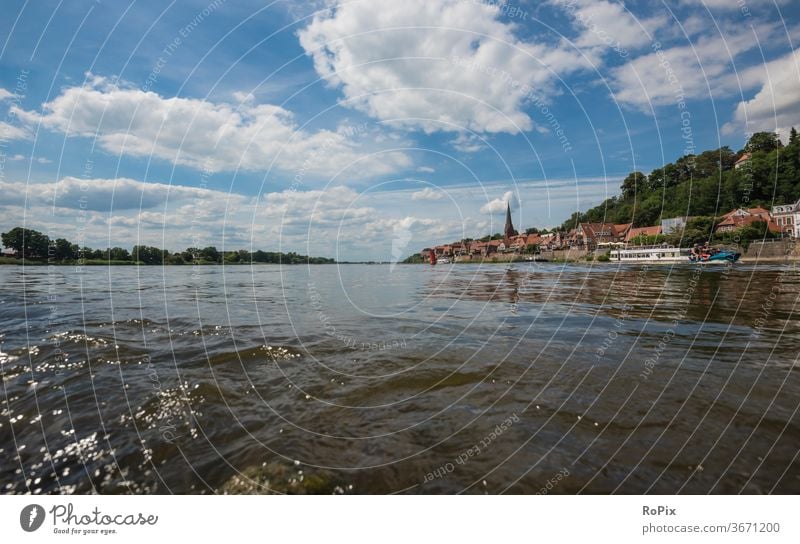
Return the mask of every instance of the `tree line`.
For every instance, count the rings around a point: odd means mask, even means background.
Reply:
[[[691,217],[683,232],[682,244],[709,239],[720,216],[733,209],[762,206],[769,210],[773,204],[794,203],[800,196],[800,137],[793,127],[787,145],[783,145],[776,133],[760,132],[752,135],[742,151],[734,152],[727,146],[695,155],[686,155],[647,174],[639,171],[631,172],[622,182],[621,193],[584,212],[576,212],[561,225],[560,229],[568,231],[582,222],[631,223],[636,227],[660,224],[662,218]],[[734,236],[729,233],[717,233],[712,236],[722,242],[731,237],[746,238],[771,236],[764,222],[741,228]],[[751,157],[737,169],[733,164],[747,152]],[[664,236],[665,241],[676,241]]]
[[[155,265],[263,263],[274,264],[329,264],[336,263],[334,259],[301,255],[293,252],[273,252],[240,250],[222,251],[213,246],[202,248],[188,248],[182,251],[174,252],[152,246],[136,245],[130,250],[120,247],[97,249],[79,246],[63,238],[52,239],[45,234],[32,229],[16,227],[0,235],[3,246],[15,250],[18,257],[36,261],[44,261],[65,264],[79,263],[100,264],[132,264]]]

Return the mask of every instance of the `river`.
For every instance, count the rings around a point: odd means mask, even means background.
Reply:
[[[800,276],[794,266],[737,264],[731,267],[527,264],[513,265],[378,265],[151,267],[0,267],[0,358],[3,380],[0,420],[0,489],[4,493],[735,493],[800,493],[800,373],[797,365],[800,352]]]

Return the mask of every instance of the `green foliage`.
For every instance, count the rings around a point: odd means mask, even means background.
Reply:
[[[530,254],[534,254],[539,252],[539,246],[536,244],[529,244],[527,245],[526,245],[523,251],[525,253]]]
[[[16,227],[7,233],[2,233],[1,238],[4,246],[16,250],[21,257],[28,258],[45,258],[48,254],[49,238],[44,234],[34,230],[20,227]]]
[[[221,262],[221,256],[215,246],[210,246],[200,250],[199,254],[202,261],[216,263]]]
[[[71,243],[67,240],[62,238],[58,238],[52,244],[52,252],[53,258],[60,261],[67,260],[74,260],[78,258],[79,252],[79,246]]]
[[[333,264],[336,260],[322,257],[310,257],[294,253],[266,252],[259,250],[252,253],[246,250],[219,252],[214,246],[203,249],[191,248],[172,254],[167,250],[145,245],[135,245],[130,253],[126,248],[116,247],[103,250],[86,247],[81,248],[65,239],[61,238],[52,241],[44,234],[34,230],[17,227],[6,233],[1,234],[3,246],[16,250],[27,259],[39,260],[43,263],[53,261],[59,263],[76,263],[91,265],[116,264],[172,265],[191,264],[215,264],[219,263],[240,264],[260,263],[307,264]],[[2,258],[0,264],[15,264],[19,261],[15,258]]]
[[[137,245],[133,247],[132,254],[132,260],[148,265],[163,264],[166,251],[151,246]]]
[[[130,261],[131,257],[129,251],[126,249],[118,247],[110,248],[109,255],[109,259],[116,261]]]
[[[637,189],[641,188],[644,189],[647,176],[641,172],[635,171],[630,174],[623,180],[621,188],[623,198],[631,198],[637,193]]]
[[[746,144],[745,148],[749,153],[758,152],[770,152],[781,147],[782,145],[778,137],[777,133],[767,132],[758,132],[753,134]]]
[[[655,245],[661,244],[667,240],[667,236],[662,234],[652,235],[641,234],[637,236],[630,239],[629,243],[636,246]]]
[[[773,133],[755,133],[746,146],[752,158],[737,169],[732,166],[741,155],[726,147],[704,152],[698,155],[687,155],[654,170],[646,176],[640,172],[633,172],[623,179],[620,196],[607,199],[599,205],[584,212],[575,212],[559,228],[568,232],[582,222],[632,223],[636,227],[658,224],[661,219],[690,216],[709,217],[709,225],[687,225],[685,240],[705,241],[711,238],[713,219],[737,207],[752,207],[795,202],[800,196],[800,138],[795,130],[785,148]]]
[[[423,257],[419,253],[415,253],[410,256],[401,262],[404,264],[423,264],[429,261]]]

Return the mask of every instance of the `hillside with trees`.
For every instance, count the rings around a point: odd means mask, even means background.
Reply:
[[[622,182],[621,193],[584,212],[576,212],[560,226],[561,230],[569,231],[581,222],[633,223],[634,227],[657,225],[662,219],[687,216],[696,218],[693,224],[687,225],[687,230],[702,230],[707,237],[715,225],[715,219],[735,208],[763,206],[769,210],[772,205],[795,202],[800,196],[800,139],[796,130],[792,127],[788,144],[784,146],[775,133],[762,132],[753,134],[744,149],[735,153],[728,146],[696,155],[686,155],[647,174],[637,171],[630,173]],[[750,159],[739,168],[734,168],[734,163],[746,153],[750,153]]]

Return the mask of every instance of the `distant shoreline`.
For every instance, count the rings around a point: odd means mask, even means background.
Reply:
[[[127,261],[113,262],[95,262],[95,261],[79,263],[80,262],[52,262],[29,260],[15,259],[11,260],[3,259],[0,262],[0,266],[47,266],[68,267],[97,266],[122,266],[145,267],[157,267],[161,266],[176,267],[191,267],[195,266],[212,267],[220,266],[279,265],[295,266],[302,265],[317,265],[328,266],[334,264],[371,264],[369,263],[315,263],[297,262],[291,263],[287,262],[283,263],[279,262],[274,263],[252,262],[210,263],[186,263],[182,264],[172,263],[155,263],[151,264],[140,262],[131,262]]]

